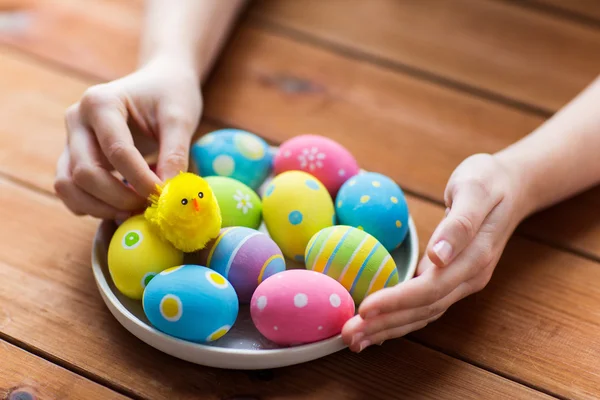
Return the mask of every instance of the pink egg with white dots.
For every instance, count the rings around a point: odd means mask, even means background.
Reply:
[[[355,314],[355,304],[349,292],[336,280],[322,273],[301,269],[294,269],[281,272],[268,278],[261,283],[253,294],[250,307],[252,319],[258,330],[268,339],[282,346],[290,346],[315,342],[329,338],[340,333],[345,322]]]
[[[289,170],[301,170],[309,173],[320,180],[334,199],[342,184],[351,177],[359,173],[360,169],[355,157],[341,144],[327,137],[316,135],[307,134],[297,136],[281,144],[274,160],[274,171],[276,175]]]

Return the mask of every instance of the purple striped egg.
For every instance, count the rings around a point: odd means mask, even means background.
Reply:
[[[285,261],[282,252],[275,242],[268,235],[251,228],[237,226],[222,228],[219,235],[206,246],[201,255],[201,260],[207,267],[216,271],[225,277],[236,290],[240,303],[249,303],[254,292],[260,283],[269,277],[286,269]]]

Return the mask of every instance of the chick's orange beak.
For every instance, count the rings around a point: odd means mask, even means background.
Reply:
[[[198,200],[199,199],[194,198],[193,200],[193,204],[194,208],[196,211],[200,211],[200,206]]]

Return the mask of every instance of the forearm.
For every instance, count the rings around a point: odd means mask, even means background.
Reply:
[[[227,35],[238,13],[246,2],[245,0],[147,0],[146,5],[146,14],[144,22],[139,63],[142,65],[153,59],[160,58],[175,59],[178,63],[191,66],[203,81],[210,70]]]
[[[550,206],[600,183],[600,76],[574,99],[551,118],[528,136],[496,154],[520,181],[524,198],[529,199],[524,202],[524,216]]]

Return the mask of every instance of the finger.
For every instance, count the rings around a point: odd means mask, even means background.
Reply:
[[[461,253],[474,238],[486,217],[501,200],[491,195],[484,185],[473,183],[468,183],[463,185],[459,185],[452,195],[452,204],[449,211],[432,236],[430,243],[427,250],[427,254],[434,264],[440,267],[446,266]]]
[[[129,213],[118,210],[102,202],[78,188],[72,181],[69,171],[69,153],[67,149],[60,156],[57,167],[57,172],[54,186],[56,193],[70,211],[76,215],[89,215],[97,218],[106,219],[128,219]]]
[[[355,315],[346,322],[343,327],[341,332],[344,343],[349,346],[356,343],[360,342],[360,341],[364,335],[362,332],[364,325],[364,321],[360,315]]]
[[[180,172],[187,172],[189,164],[189,154],[192,135],[195,128],[181,118],[177,118],[172,114],[164,118],[161,122],[160,142],[159,155],[157,165],[157,172],[159,177],[164,181],[175,176]]]
[[[87,124],[96,135],[100,148],[113,167],[118,170],[121,174],[137,192],[141,197],[146,198],[155,191],[156,184],[160,184],[160,180],[150,169],[142,155],[135,147],[131,133],[127,125],[127,112],[125,106],[117,99],[96,91],[86,97],[87,101],[82,101],[82,105]]]
[[[414,323],[423,320],[429,320],[443,313],[452,305],[467,296],[471,293],[471,286],[467,283],[463,282],[449,294],[443,298],[429,305],[416,308],[397,311],[379,315],[373,318],[367,318],[362,325],[362,331],[365,337],[371,336],[383,331],[397,327]]]
[[[379,332],[376,334],[369,337],[364,338],[358,343],[349,346],[350,350],[356,352],[361,352],[369,346],[373,344],[378,344],[387,340],[402,337],[411,332],[416,331],[423,328],[427,325],[427,321],[418,321],[411,324],[398,327]]]
[[[71,174],[73,182],[81,189],[101,201],[117,209],[132,211],[142,209],[146,200],[130,189],[103,167],[107,162],[102,154],[94,137],[82,126],[78,124],[70,125],[69,149],[71,156]]]
[[[446,296],[461,284],[468,281],[477,275],[483,267],[489,264],[493,258],[491,254],[490,246],[487,242],[487,237],[479,237],[455,259],[453,268],[439,268],[435,266],[428,268],[419,276],[392,287],[382,289],[366,297],[359,306],[358,313],[365,319],[377,315],[405,309],[416,308],[432,304]],[[422,263],[428,263],[427,259],[423,259]]]
[[[367,296],[359,306],[358,313],[363,319],[367,319],[372,318],[378,315],[400,310],[415,308],[434,303],[452,291],[458,284],[451,288],[447,283],[448,277],[443,281],[440,277],[442,273],[450,269],[444,269],[432,268],[421,275],[417,277],[401,283],[395,286],[382,289]],[[451,273],[458,274],[456,270]]]
[[[423,274],[426,271],[431,268],[437,267],[430,259],[427,255],[424,255],[419,262],[416,272],[415,276],[419,276]]]

